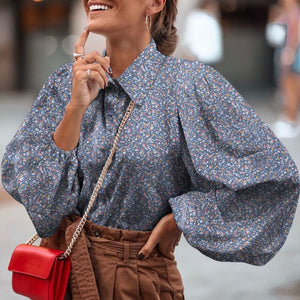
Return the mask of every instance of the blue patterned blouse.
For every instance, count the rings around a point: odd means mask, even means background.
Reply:
[[[72,81],[72,64],[66,64],[55,71],[47,80],[23,124],[7,148],[2,163],[2,181],[5,188],[14,198],[25,206],[40,236],[44,238],[53,234],[63,217],[73,213],[81,214],[85,209],[92,191],[108,155],[116,131],[131,98],[136,104],[132,114],[122,133],[114,159],[95,204],[90,214],[90,220],[104,226],[133,230],[151,230],[162,217],[172,211],[177,224],[190,244],[206,255],[220,261],[240,261],[258,265],[264,264],[273,257],[283,244],[291,226],[297,203],[299,188],[299,180],[296,166],[284,147],[232,86],[217,72],[203,63],[180,60],[162,55],[153,41],[148,46],[120,77],[99,93],[88,109],[82,122],[80,141],[76,150],[66,152],[58,148],[52,140],[52,135],[64,114],[65,107],[71,97]]]

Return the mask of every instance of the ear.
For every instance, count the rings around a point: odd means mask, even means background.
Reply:
[[[149,3],[148,7],[147,14],[152,15],[154,15],[158,13],[163,9],[166,4],[166,0],[150,0]]]

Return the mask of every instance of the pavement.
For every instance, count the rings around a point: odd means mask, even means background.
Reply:
[[[241,263],[220,263],[206,257],[190,246],[182,239],[176,251],[178,266],[182,274],[185,287],[185,295],[187,300],[300,300],[300,214],[298,208],[294,223],[286,243],[276,257],[265,266],[261,267],[252,266]],[[13,293],[11,289],[11,274],[7,271],[7,267],[11,253],[17,244],[27,241],[35,231],[23,207],[15,201],[2,189],[0,184],[0,247],[1,251],[0,260],[0,299],[7,300],[25,299]],[[20,94],[12,93],[10,94],[0,94],[0,159],[2,158],[5,148],[32,105],[34,95],[30,93]],[[248,101],[264,121],[269,124],[275,121],[278,110],[278,101],[274,101],[273,95],[269,90],[257,92],[247,92],[243,94]],[[282,140],[300,169],[300,137],[290,140]]]

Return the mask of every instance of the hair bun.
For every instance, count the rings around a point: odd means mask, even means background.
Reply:
[[[156,43],[158,51],[165,55],[171,55],[175,51],[178,41],[177,29],[174,25],[175,20],[178,12],[177,7],[177,0],[168,0],[164,8],[155,19],[152,26],[151,33],[153,38]]]

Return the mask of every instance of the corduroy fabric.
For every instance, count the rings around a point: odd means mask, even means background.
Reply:
[[[87,222],[85,229],[75,244],[71,256],[72,266],[69,287],[65,300],[103,300],[156,299],[167,300],[176,299],[184,299],[182,280],[175,261],[162,256],[155,248],[148,258],[141,261],[137,259],[137,254],[147,240],[151,232],[133,231],[115,229],[99,226],[91,222]],[[51,248],[65,249],[66,245],[70,240],[79,221],[79,217],[72,216],[65,219],[61,224],[59,229],[51,238],[43,239],[41,245]]]

